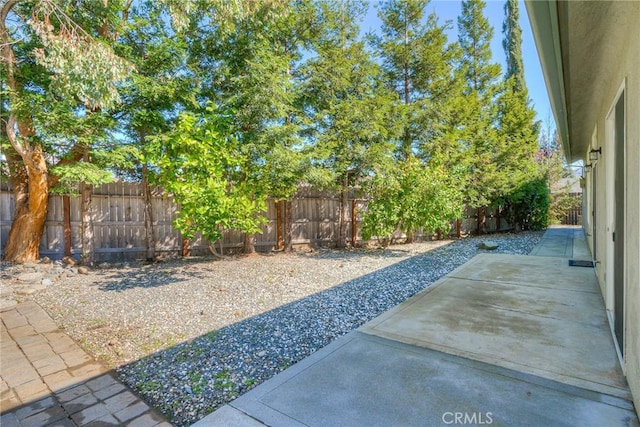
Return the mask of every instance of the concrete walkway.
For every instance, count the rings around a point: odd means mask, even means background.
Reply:
[[[32,300],[1,312],[0,391],[0,423],[2,427],[25,426],[101,426],[170,426],[161,416],[134,394],[101,364],[96,362],[88,355],[70,338],[60,330],[44,310]]]
[[[593,269],[586,267],[569,267],[568,258],[590,259],[581,230],[573,228],[553,228],[547,232],[532,256],[481,254],[412,298],[341,338],[198,422],[195,426],[432,426],[458,424],[520,426],[640,426],[617,356]]]

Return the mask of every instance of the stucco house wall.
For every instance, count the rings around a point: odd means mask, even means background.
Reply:
[[[584,189],[585,210],[584,225],[591,250],[596,262],[596,272],[608,312],[614,311],[613,276],[613,207],[624,210],[624,322],[625,326],[622,355],[622,365],[632,393],[636,410],[640,414],[640,69],[640,2],[527,1],[526,4],[561,137],[570,161],[582,160],[593,167],[585,169]],[[616,202],[612,190],[616,152],[613,138],[612,109],[622,89],[625,97],[624,187],[625,203]],[[598,148],[603,149],[597,161],[589,161],[589,151]]]

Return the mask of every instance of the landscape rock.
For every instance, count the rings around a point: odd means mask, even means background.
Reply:
[[[20,274],[15,278],[19,281],[25,283],[38,283],[42,280],[43,276],[43,274],[38,272],[33,272],[35,273],[24,273]]]
[[[85,267],[79,267],[78,266],[77,271],[79,274],[83,274],[85,275],[89,274],[89,269]]]
[[[46,286],[50,286],[54,283],[53,282],[52,280],[48,278],[44,278],[41,283],[42,285]]]
[[[63,263],[67,264],[72,266],[77,264],[76,260],[69,256],[66,256],[62,258]]]
[[[486,241],[481,242],[476,246],[480,249],[487,250],[494,250],[498,248],[498,243],[493,241],[488,240]]]
[[[45,256],[46,257],[44,257],[40,259],[40,263],[45,264],[51,264],[52,262],[50,258]]]

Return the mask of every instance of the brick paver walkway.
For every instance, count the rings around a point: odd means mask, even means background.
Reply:
[[[60,330],[44,310],[32,300],[0,313],[2,322],[0,340],[0,423],[1,427],[54,426],[170,426],[164,419],[117,379],[115,375],[84,352],[73,340]]]

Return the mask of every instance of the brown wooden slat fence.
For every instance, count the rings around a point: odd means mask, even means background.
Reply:
[[[146,235],[143,187],[141,183],[116,182],[95,187],[92,194],[92,208],[95,256],[96,261],[144,258],[146,253]],[[340,196],[302,188],[290,204],[291,218],[291,241],[293,245],[328,246],[335,245],[339,236],[340,214]],[[158,188],[152,188],[152,212],[156,254],[160,256],[179,256],[183,250],[183,239],[179,231],[173,228],[172,222],[176,216],[177,205]],[[64,222],[64,196],[51,195],[45,231],[41,241],[40,254],[55,259],[60,259],[65,253]],[[277,214],[284,216],[284,209],[277,208],[275,200],[268,200],[266,214],[267,222],[262,228],[262,233],[256,235],[256,248],[260,251],[269,251],[278,248]],[[77,257],[81,256],[82,240],[81,199],[80,195],[69,197],[70,233],[71,254]],[[0,250],[4,249],[13,217],[14,206],[13,195],[5,183],[0,185]],[[347,225],[347,236],[352,236],[352,224],[354,218],[356,223],[355,241],[362,240],[359,232],[366,201],[350,196],[349,205],[353,210]],[[242,248],[244,236],[238,231],[226,231],[221,244],[226,251]],[[468,234],[476,231],[476,209],[467,209],[461,221],[462,234]],[[497,223],[498,217],[494,211],[486,209],[487,231],[505,230],[509,227],[504,219],[500,219],[500,228]],[[209,242],[197,235],[189,244],[189,250],[192,255],[208,253]],[[430,238],[419,231],[415,236],[417,240]],[[455,222],[447,234],[456,235]]]
[[[581,203],[582,197],[582,193],[569,193],[569,197],[575,198],[576,202],[576,207],[567,211],[560,224],[567,225],[582,225],[582,208]]]

